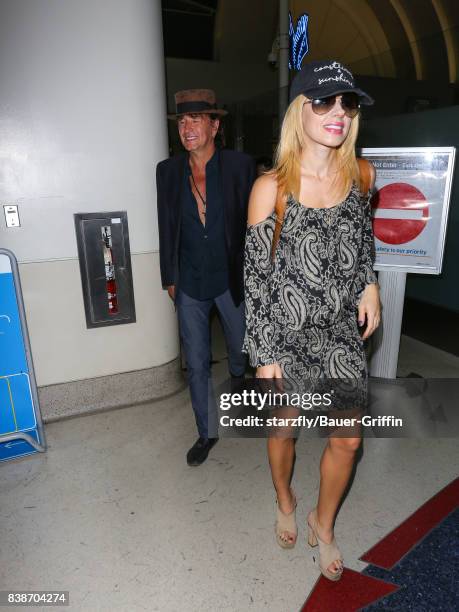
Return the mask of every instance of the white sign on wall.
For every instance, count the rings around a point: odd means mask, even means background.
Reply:
[[[441,272],[454,165],[455,147],[416,147],[412,148],[362,148],[362,156],[372,162],[376,170],[375,192],[372,198],[373,224],[376,252],[375,269],[436,274]]]

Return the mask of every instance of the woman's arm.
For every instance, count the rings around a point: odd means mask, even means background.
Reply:
[[[255,182],[252,188],[249,201],[248,210],[248,226],[254,225],[268,218],[274,210],[277,194],[277,182],[274,176],[267,174],[259,177]]]
[[[359,267],[357,279],[358,311],[358,320],[359,326],[363,326],[365,322],[367,323],[365,331],[361,338],[367,339],[376,329],[380,322],[381,307],[379,293],[379,288],[376,275],[373,269],[375,255],[374,248],[374,240],[371,217],[371,195],[369,193],[364,203],[364,221],[363,228],[362,243],[359,260]],[[369,192],[373,189],[375,184],[376,175],[374,166],[369,162],[369,166],[371,179]]]
[[[271,302],[270,298],[271,256],[271,248],[274,226],[274,221],[271,215],[274,210],[277,194],[277,181],[270,175],[262,175],[255,183],[250,196],[244,258],[244,272],[246,331],[242,350],[249,355],[250,364],[257,369],[257,377],[270,378],[280,377],[280,368],[276,363],[273,344],[273,329],[270,317]]]

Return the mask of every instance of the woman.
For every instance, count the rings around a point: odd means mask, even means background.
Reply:
[[[300,385],[307,379],[340,378],[366,380],[367,372],[363,341],[373,333],[380,321],[379,287],[372,268],[374,248],[370,212],[369,192],[374,185],[375,170],[368,162],[356,160],[355,145],[358,131],[360,104],[373,104],[373,99],[355,86],[353,74],[337,61],[321,61],[306,64],[292,82],[289,107],[284,118],[274,169],[256,180],[250,199],[245,255],[245,279],[247,328],[243,350],[247,353],[258,378],[282,378]],[[350,477],[356,452],[361,442],[359,431],[348,437],[330,437],[321,459],[320,470],[320,488],[317,507],[308,514],[308,542],[313,546],[319,544],[321,572],[330,580],[338,580],[343,572],[342,557],[334,538],[333,527],[338,506]],[[294,547],[297,535],[295,515],[296,499],[290,485],[295,452],[293,438],[270,437],[268,441],[268,456],[278,503],[276,529],[277,542],[284,548]],[[362,337],[358,329],[367,323]]]

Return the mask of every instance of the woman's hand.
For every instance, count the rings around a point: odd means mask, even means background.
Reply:
[[[360,327],[363,326],[366,320],[367,325],[364,333],[362,337],[363,340],[367,339],[376,329],[379,326],[381,314],[381,306],[379,294],[379,289],[378,285],[374,283],[366,286],[358,306],[358,323]]]
[[[267,381],[265,382],[260,381],[261,387],[267,394],[270,390],[276,392],[283,392],[282,372],[279,363],[270,364],[256,368],[256,379],[274,379],[272,383]]]
[[[282,372],[279,364],[276,363],[272,364],[259,367],[256,370],[256,378],[282,378]]]

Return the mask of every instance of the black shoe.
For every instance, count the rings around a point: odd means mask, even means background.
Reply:
[[[189,466],[197,466],[202,464],[207,458],[208,454],[211,449],[217,442],[219,438],[208,438],[210,439],[200,437],[187,453],[187,462]]]

